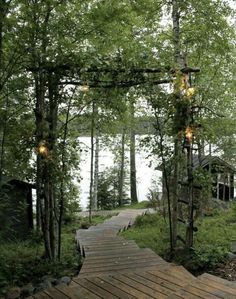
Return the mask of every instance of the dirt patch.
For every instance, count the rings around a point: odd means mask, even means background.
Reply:
[[[226,264],[221,264],[216,268],[214,270],[208,271],[210,274],[221,277],[222,278],[226,279],[230,281],[236,281],[236,260],[232,261],[231,261],[224,263]]]

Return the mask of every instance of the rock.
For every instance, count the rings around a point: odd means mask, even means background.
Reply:
[[[25,296],[29,296],[33,295],[35,288],[32,283],[30,283],[26,285],[21,288],[21,295],[27,297]]]
[[[57,279],[52,277],[47,280],[54,286],[57,285]]]
[[[10,289],[9,289],[6,296],[7,299],[16,299],[20,297],[21,293],[21,289],[18,287],[14,287]]]
[[[35,292],[43,291],[44,290],[48,288],[51,288],[52,286],[51,282],[47,280],[45,281],[44,281],[37,285],[36,289],[35,287]]]
[[[65,276],[60,279],[60,283],[64,284],[69,285],[71,281],[71,278],[67,276]]]
[[[229,261],[233,261],[236,260],[236,254],[232,253],[233,252],[228,252],[227,255],[228,255],[228,259]]]
[[[48,275],[44,275],[46,276],[43,276],[41,280],[44,282],[49,282],[53,285],[56,285],[57,283],[57,279],[52,277],[53,276]]]

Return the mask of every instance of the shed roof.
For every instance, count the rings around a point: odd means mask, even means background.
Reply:
[[[4,176],[6,175],[2,176],[2,183],[5,184],[9,184],[13,183],[23,185],[27,185],[31,187],[31,188],[35,188],[35,185],[32,183],[27,182],[14,177]]]
[[[220,165],[226,167],[232,171],[232,172],[236,173],[236,168],[217,156],[210,156],[212,155],[202,156],[200,159],[198,155],[193,155],[193,167],[195,168],[199,166],[204,167],[205,167],[211,163],[211,164],[215,164]]]

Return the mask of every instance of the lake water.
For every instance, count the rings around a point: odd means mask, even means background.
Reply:
[[[150,154],[138,146],[139,142],[139,137],[137,137],[136,140],[137,147],[136,152],[136,168],[138,201],[146,200],[149,189],[152,185],[152,180],[157,181],[161,176],[161,172],[156,170],[148,166],[150,163],[151,158],[145,158]],[[81,154],[80,174],[83,179],[79,184],[80,188],[80,204],[83,211],[88,206],[89,198],[90,172],[90,152],[89,150],[91,141],[89,137],[80,137],[79,140],[81,144],[83,149],[87,149],[88,151],[83,150]],[[99,156],[99,172],[103,172],[106,167],[110,167],[114,166],[114,157],[111,150],[102,148],[102,144],[101,146]],[[127,150],[126,155],[128,159],[129,153]],[[160,183],[158,192],[160,190]]]

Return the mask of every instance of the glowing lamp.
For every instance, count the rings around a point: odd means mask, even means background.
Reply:
[[[191,87],[187,89],[186,92],[186,96],[188,97],[192,97],[195,93],[195,88]]]
[[[185,131],[185,135],[186,139],[190,142],[191,141],[193,136],[193,132],[191,128],[189,127],[187,127]]]
[[[89,86],[87,85],[82,85],[81,87],[80,85],[80,90],[83,92],[88,92],[89,90]]]
[[[37,152],[42,156],[47,156],[49,151],[48,147],[47,146],[45,141],[41,141],[38,146],[37,148]]]

